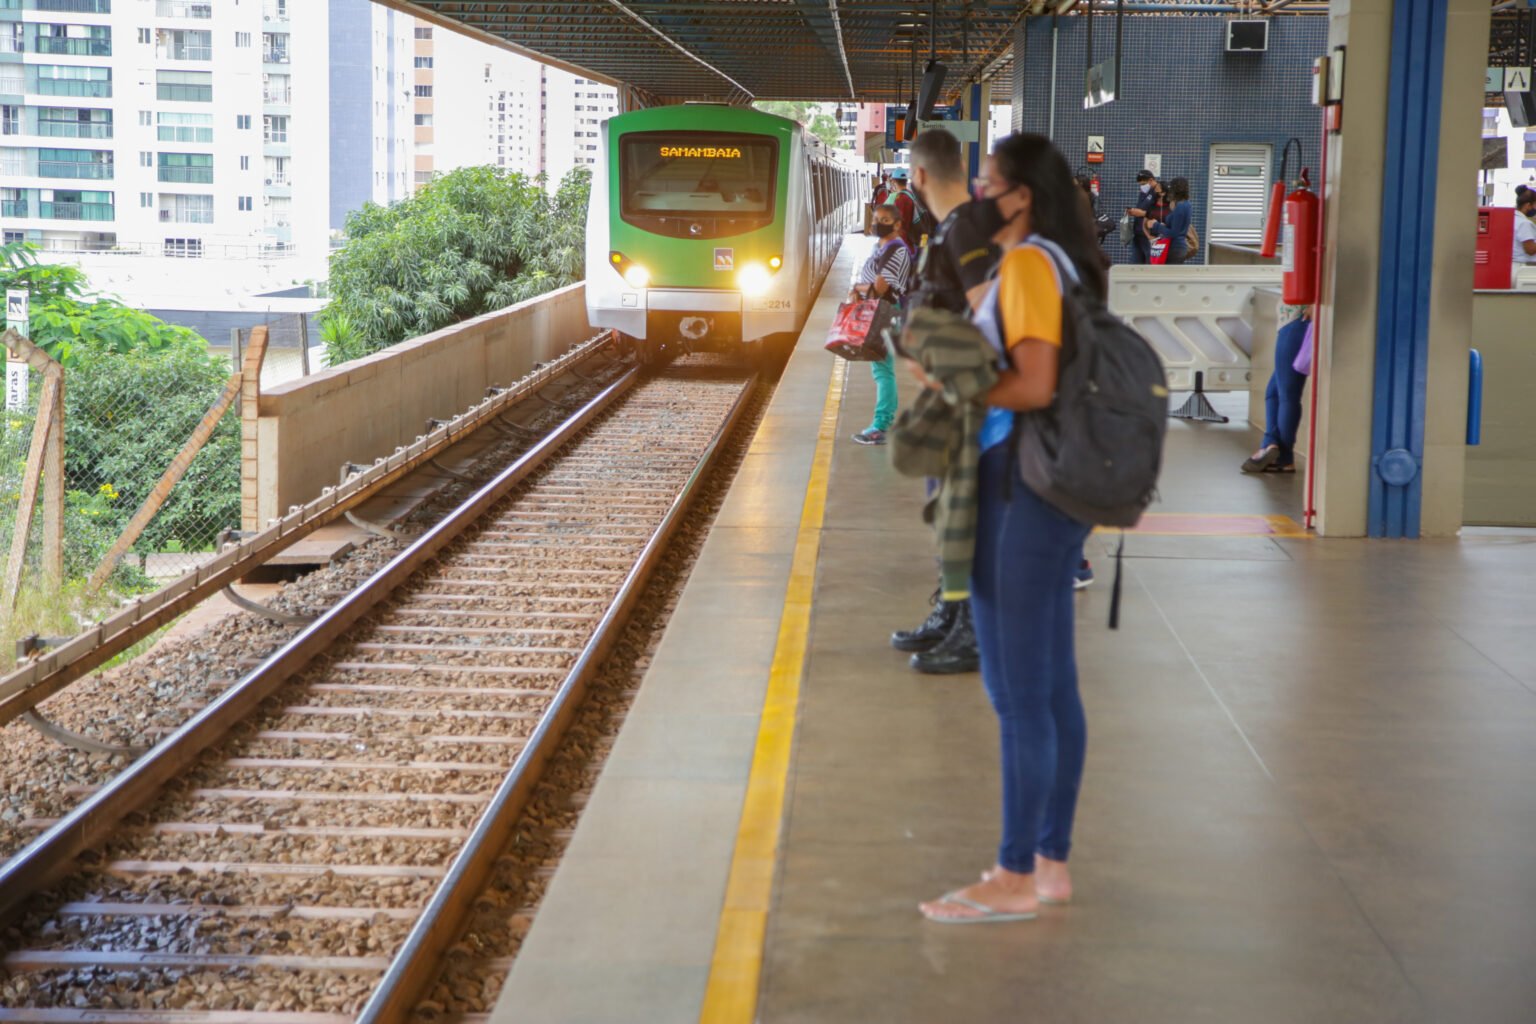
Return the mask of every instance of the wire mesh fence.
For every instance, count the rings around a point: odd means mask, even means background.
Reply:
[[[153,493],[159,481],[226,386],[233,369],[227,358],[191,351],[88,355],[64,374],[63,582],[89,579]],[[238,414],[226,412],[182,475],[107,578],[117,592],[146,591],[211,557],[219,532],[240,526],[240,442]],[[11,552],[27,469],[27,455],[36,425],[42,374],[24,369],[26,399],[6,409],[0,448],[4,466],[0,468],[0,546]],[[41,537],[47,516],[35,516],[21,574],[24,585],[43,576]]]

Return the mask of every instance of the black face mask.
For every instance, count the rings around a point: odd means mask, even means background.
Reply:
[[[889,236],[895,232],[895,225],[890,223],[880,222],[875,222],[873,226],[873,231],[877,237],[884,238]]]
[[[1010,219],[1002,214],[999,205],[1000,196],[994,197],[984,197],[973,200],[967,207],[972,225],[979,231],[989,237],[1004,227]],[[1015,190],[1011,188],[1001,195],[1006,195]]]

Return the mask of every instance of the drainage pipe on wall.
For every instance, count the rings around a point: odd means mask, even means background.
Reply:
[[[1049,109],[1048,136],[1054,143],[1054,131],[1056,116],[1058,52],[1059,32],[1057,20],[1057,15],[1053,14],[1051,23],[1052,27],[1051,81],[1049,95]]]

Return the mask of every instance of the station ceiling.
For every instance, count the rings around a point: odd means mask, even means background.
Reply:
[[[1014,26],[1028,14],[1048,13],[1056,3],[1078,15],[1088,0],[917,2],[897,0],[607,0],[560,2],[517,0],[383,0],[387,5],[488,36],[538,58],[600,80],[631,86],[653,101],[709,100],[742,103],[755,99],[778,99],[907,103],[913,96],[915,80],[932,52],[948,67],[947,90],[978,79],[994,81],[994,94],[1006,95],[1011,76],[1011,41]],[[1230,3],[1195,0],[1129,0],[1124,7],[1134,13],[1226,13],[1239,9]],[[1270,0],[1269,6],[1295,12],[1327,9],[1325,0]],[[1117,0],[1094,0],[1098,17],[1110,16]],[[1266,5],[1252,2],[1248,9],[1257,13]]]

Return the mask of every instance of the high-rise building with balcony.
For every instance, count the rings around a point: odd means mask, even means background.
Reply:
[[[437,174],[468,166],[493,166],[534,177],[546,173],[551,189],[574,166],[591,166],[599,157],[599,124],[617,112],[617,91],[461,33],[418,20],[414,30],[415,109],[413,115],[415,134],[414,183],[419,188]]]
[[[410,189],[411,18],[361,0],[0,0],[0,229],[6,242],[24,239],[59,252],[124,251],[191,257],[299,255],[308,258],[307,276],[321,276],[332,232],[342,227],[346,213],[368,200],[389,202]]]

